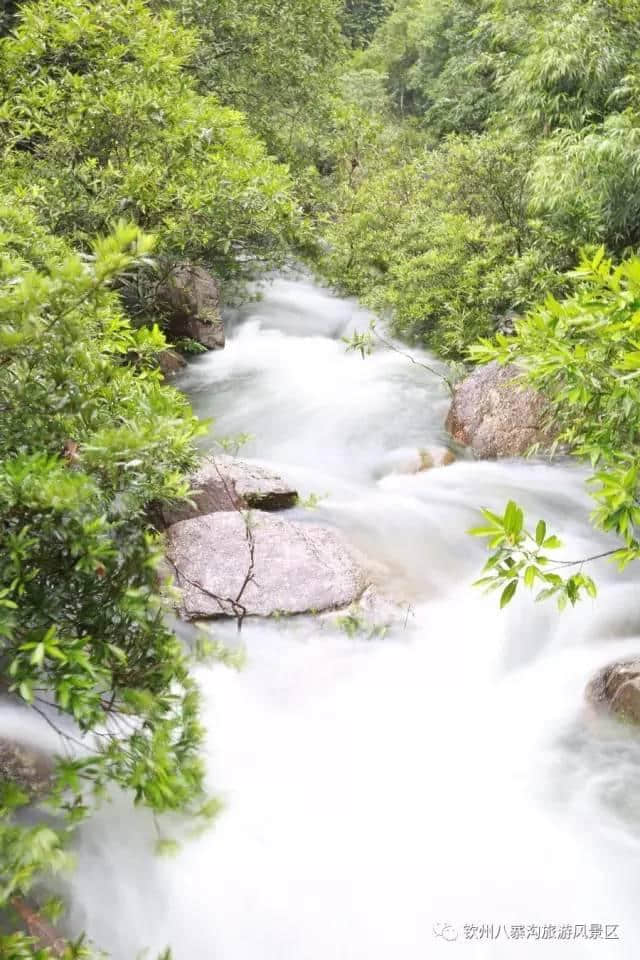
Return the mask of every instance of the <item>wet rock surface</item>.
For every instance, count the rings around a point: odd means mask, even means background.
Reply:
[[[183,356],[175,350],[167,349],[158,354],[158,366],[165,378],[169,378],[173,376],[187,365]]]

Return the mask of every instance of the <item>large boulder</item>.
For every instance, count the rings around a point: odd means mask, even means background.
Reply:
[[[54,760],[52,756],[32,745],[11,739],[0,737],[0,780],[9,780],[15,783],[31,797],[35,799],[47,793],[53,783],[54,769]]]
[[[298,497],[297,491],[277,474],[268,469],[228,456],[221,455],[206,459],[190,478],[192,503],[180,503],[160,508],[162,525],[166,527],[181,521],[212,513],[253,508],[265,511],[274,511],[294,507]]]
[[[533,389],[523,387],[515,382],[520,373],[514,365],[501,366],[495,361],[475,370],[456,387],[445,426],[457,442],[470,447],[479,459],[524,455],[534,444],[549,445],[553,439],[546,423],[548,405],[544,398]]]
[[[236,511],[206,515],[177,523],[167,531],[167,558],[173,570],[177,586],[181,589],[180,612],[188,620],[226,616],[236,617],[319,612],[346,606],[361,596],[368,584],[366,575],[356,556],[339,533],[323,526],[288,521],[267,513],[257,512],[248,516]]]
[[[174,266],[158,287],[156,297],[158,306],[165,317],[169,336],[173,340],[188,338],[196,341],[208,349],[214,350],[224,347],[225,341],[224,325],[220,312],[220,294],[217,282],[204,268],[190,263],[182,263]]]
[[[636,724],[640,724],[640,658],[636,658],[612,663],[600,670],[587,686],[586,695],[589,702],[606,709],[622,720]]]

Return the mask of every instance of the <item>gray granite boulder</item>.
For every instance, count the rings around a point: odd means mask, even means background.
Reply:
[[[496,361],[477,368],[456,387],[445,426],[455,441],[471,448],[477,457],[485,459],[523,455],[535,444],[549,446],[553,438],[545,419],[549,408],[544,398],[533,389],[523,387],[515,382],[520,372],[513,365],[501,366]]]
[[[167,530],[167,558],[181,593],[180,612],[185,619],[191,620],[225,616],[263,616],[318,612],[347,606],[361,596],[368,584],[367,576],[355,553],[337,531],[318,525],[290,521],[261,511],[246,515],[237,511],[213,513],[176,523]]]
[[[227,456],[220,455],[206,459],[190,479],[192,491],[190,497],[193,503],[180,503],[163,506],[160,510],[162,525],[166,527],[181,521],[212,513],[251,508],[266,511],[275,511],[295,506],[298,496],[297,491],[277,474],[269,469]]]

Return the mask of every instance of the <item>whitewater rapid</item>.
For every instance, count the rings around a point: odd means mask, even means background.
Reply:
[[[385,475],[385,458],[397,448],[443,443],[448,394],[442,380],[384,348],[365,359],[346,349],[341,337],[369,326],[366,311],[292,272],[274,279],[259,300],[229,314],[227,348],[195,359],[178,382],[202,416],[215,418],[214,436],[252,435],[240,455],[266,461],[319,501],[316,510],[295,510],[296,518],[335,525],[382,570],[387,588],[407,611],[405,622],[383,637],[350,636],[319,618],[245,623],[241,639],[247,655],[244,670],[201,666],[210,786],[226,805],[212,829],[188,841],[174,858],[154,857],[156,834],[151,819],[117,798],[81,830],[72,885],[71,929],[84,929],[117,960],[130,960],[146,947],[150,958],[170,944],[175,960],[418,960],[431,957],[512,958],[525,957],[636,958],[640,949],[640,738],[632,731],[591,714],[584,704],[583,688],[594,671],[619,655],[640,654],[640,594],[633,570],[621,577],[604,561],[593,566],[601,595],[563,614],[520,595],[505,613],[470,585],[484,562],[483,546],[466,535],[481,506],[500,508],[511,496],[563,538],[570,558],[596,553],[606,543],[590,529],[583,471],[575,465],[517,461],[476,463],[463,455],[451,466],[414,475]],[[214,636],[237,643],[232,625],[214,625]],[[437,362],[415,350],[415,359]]]

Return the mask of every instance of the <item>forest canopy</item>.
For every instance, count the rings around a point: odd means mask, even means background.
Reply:
[[[577,264],[581,248],[603,244],[611,255],[624,258],[637,245],[640,216],[637,193],[639,116],[638,107],[640,12],[633,0],[573,0],[549,6],[513,0],[400,0],[356,63],[367,78],[378,77],[386,95],[386,116],[391,118],[360,160],[357,178],[343,186],[327,231],[326,268],[332,279],[379,310],[389,311],[396,332],[457,359],[478,336],[492,334],[507,315],[524,313],[548,293],[569,290],[564,275]]]

